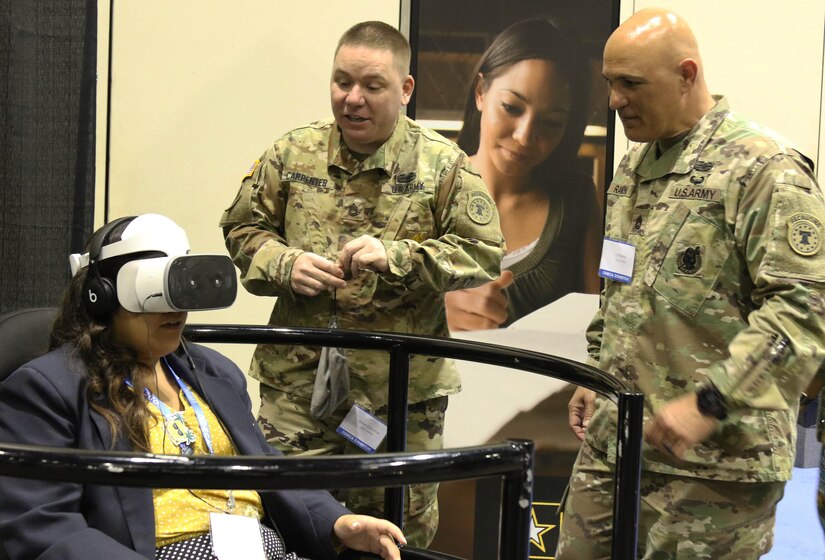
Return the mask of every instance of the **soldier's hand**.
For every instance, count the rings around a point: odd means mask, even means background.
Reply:
[[[387,272],[389,267],[386,249],[381,241],[368,235],[363,235],[345,244],[338,254],[338,264],[343,270],[347,277],[357,277],[362,271]]]
[[[718,425],[719,421],[712,417],[706,416],[699,411],[697,404],[697,398],[695,393],[690,393],[681,397],[671,400],[657,411],[652,420],[645,428],[645,441],[662,452],[681,459],[687,451],[708,439]]]
[[[346,283],[343,279],[344,273],[340,266],[315,253],[304,252],[295,259],[290,278],[290,287],[294,293],[307,296],[315,296],[326,290],[346,287]]]
[[[505,269],[498,279],[478,287],[446,292],[445,299],[448,325],[450,330],[455,332],[472,330],[493,329],[497,328],[508,319],[508,300],[503,290],[513,282],[513,275],[511,271]]]
[[[587,428],[595,410],[595,402],[596,392],[582,387],[578,387],[568,404],[569,424],[571,430],[578,439],[582,441],[584,440]]]

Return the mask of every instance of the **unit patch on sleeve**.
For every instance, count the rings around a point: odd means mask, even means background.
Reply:
[[[494,208],[492,200],[486,195],[482,193],[476,192],[471,195],[467,205],[467,214],[472,221],[480,225],[486,225],[492,220],[494,213]]]
[[[792,249],[798,254],[804,256],[813,256],[819,251],[821,244],[821,231],[822,225],[821,221],[811,214],[803,212],[792,214],[787,220],[788,234],[788,241]]]

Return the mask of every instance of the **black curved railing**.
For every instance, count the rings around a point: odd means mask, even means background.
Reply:
[[[497,475],[504,477],[499,547],[500,559],[527,560],[529,553],[530,503],[532,496],[533,446],[530,442],[511,441],[505,444],[428,452],[405,453],[406,409],[410,354],[427,355],[497,365],[561,379],[601,393],[619,405],[612,559],[632,560],[636,559],[641,457],[643,397],[602,371],[571,360],[531,351],[474,342],[389,333],[303,328],[284,328],[253,326],[191,325],[184,331],[189,340],[210,343],[288,344],[382,350],[390,353],[387,453],[365,456],[297,457],[238,457],[178,456],[40,448],[32,446],[0,444],[0,471],[1,475],[123,486],[190,487],[196,477],[199,488],[269,489],[386,487],[386,517],[400,525],[403,509],[403,484],[463,479]]]
[[[526,560],[529,554],[528,546],[530,518],[529,502],[532,496],[534,447],[531,441],[510,440],[502,444],[428,452],[387,453],[368,456],[357,455],[312,457],[290,456],[215,456],[207,455],[181,456],[63,449],[14,444],[0,444],[0,473],[4,476],[107,485],[162,488],[196,487],[206,489],[250,489],[255,490],[322,489],[390,486],[494,476],[501,476],[503,480],[501,507],[501,537],[498,557],[505,560]]]
[[[456,359],[513,368],[559,379],[596,391],[617,403],[618,411],[616,473],[614,491],[612,558],[616,560],[635,560],[637,548],[643,413],[643,395],[633,390],[617,379],[596,368],[571,360],[528,350],[470,341],[396,333],[317,328],[284,328],[268,326],[229,325],[187,325],[185,334],[189,340],[208,343],[290,344],[305,346],[329,346],[359,349],[383,350],[389,352],[389,390],[387,452],[401,452],[405,449],[406,415],[409,375],[409,359],[412,354]],[[399,487],[385,490],[385,516],[400,526],[403,515],[403,488]],[[502,525],[502,539],[506,534]],[[526,544],[528,533],[523,533]]]

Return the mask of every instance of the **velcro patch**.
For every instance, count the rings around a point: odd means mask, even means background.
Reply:
[[[787,219],[788,235],[788,242],[793,251],[802,256],[812,256],[818,253],[821,246],[821,231],[822,225],[821,221],[811,214],[803,212],[799,212],[792,215]]]
[[[255,170],[255,169],[260,162],[260,160],[254,160],[256,161],[252,164],[243,177],[244,179],[248,178],[252,176]]]
[[[485,225],[491,222],[494,215],[494,203],[485,193],[476,192],[471,195],[467,204],[467,214],[472,221],[480,225]]]

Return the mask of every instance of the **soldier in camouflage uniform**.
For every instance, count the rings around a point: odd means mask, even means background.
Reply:
[[[616,263],[606,273],[600,308],[587,334],[590,362],[645,394],[645,445],[643,451],[639,534],[640,556],[646,559],[704,558],[725,559],[756,558],[771,548],[775,508],[792,471],[798,398],[825,356],[825,252],[822,248],[825,202],[806,159],[729,110],[726,99],[708,94],[695,39],[684,21],[672,13],[650,8],[637,13],[615,31],[605,46],[603,72],[609,87],[611,108],[617,110],[629,139],[637,142],[621,163],[608,191],[603,256],[613,256]],[[571,478],[559,542],[558,559],[610,558],[617,410],[612,402],[580,387],[570,402],[570,427],[584,441]],[[623,268],[617,254],[621,254],[630,267]]]
[[[503,242],[495,206],[479,176],[455,144],[398,113],[412,93],[413,79],[408,73],[410,50],[405,38],[395,29],[378,21],[355,25],[342,37],[336,50],[331,85],[334,118],[293,130],[274,142],[253,166],[221,222],[229,252],[241,271],[242,284],[253,294],[278,297],[269,323],[275,326],[327,327],[334,314],[338,328],[448,336],[444,302],[445,291],[481,285],[499,276]],[[353,403],[386,420],[389,360],[386,352],[345,350],[349,376],[349,398],[326,416],[309,414],[320,349],[315,347],[261,345],[255,351],[250,374],[261,382],[260,423],[271,444],[287,453],[328,454],[362,452],[335,431]],[[440,450],[447,396],[460,390],[459,376],[451,361],[414,355],[410,368],[407,450]],[[411,545],[428,546],[438,525],[436,484],[413,486],[408,493],[405,532]],[[351,490],[345,500],[355,511],[383,512],[383,489]]]

